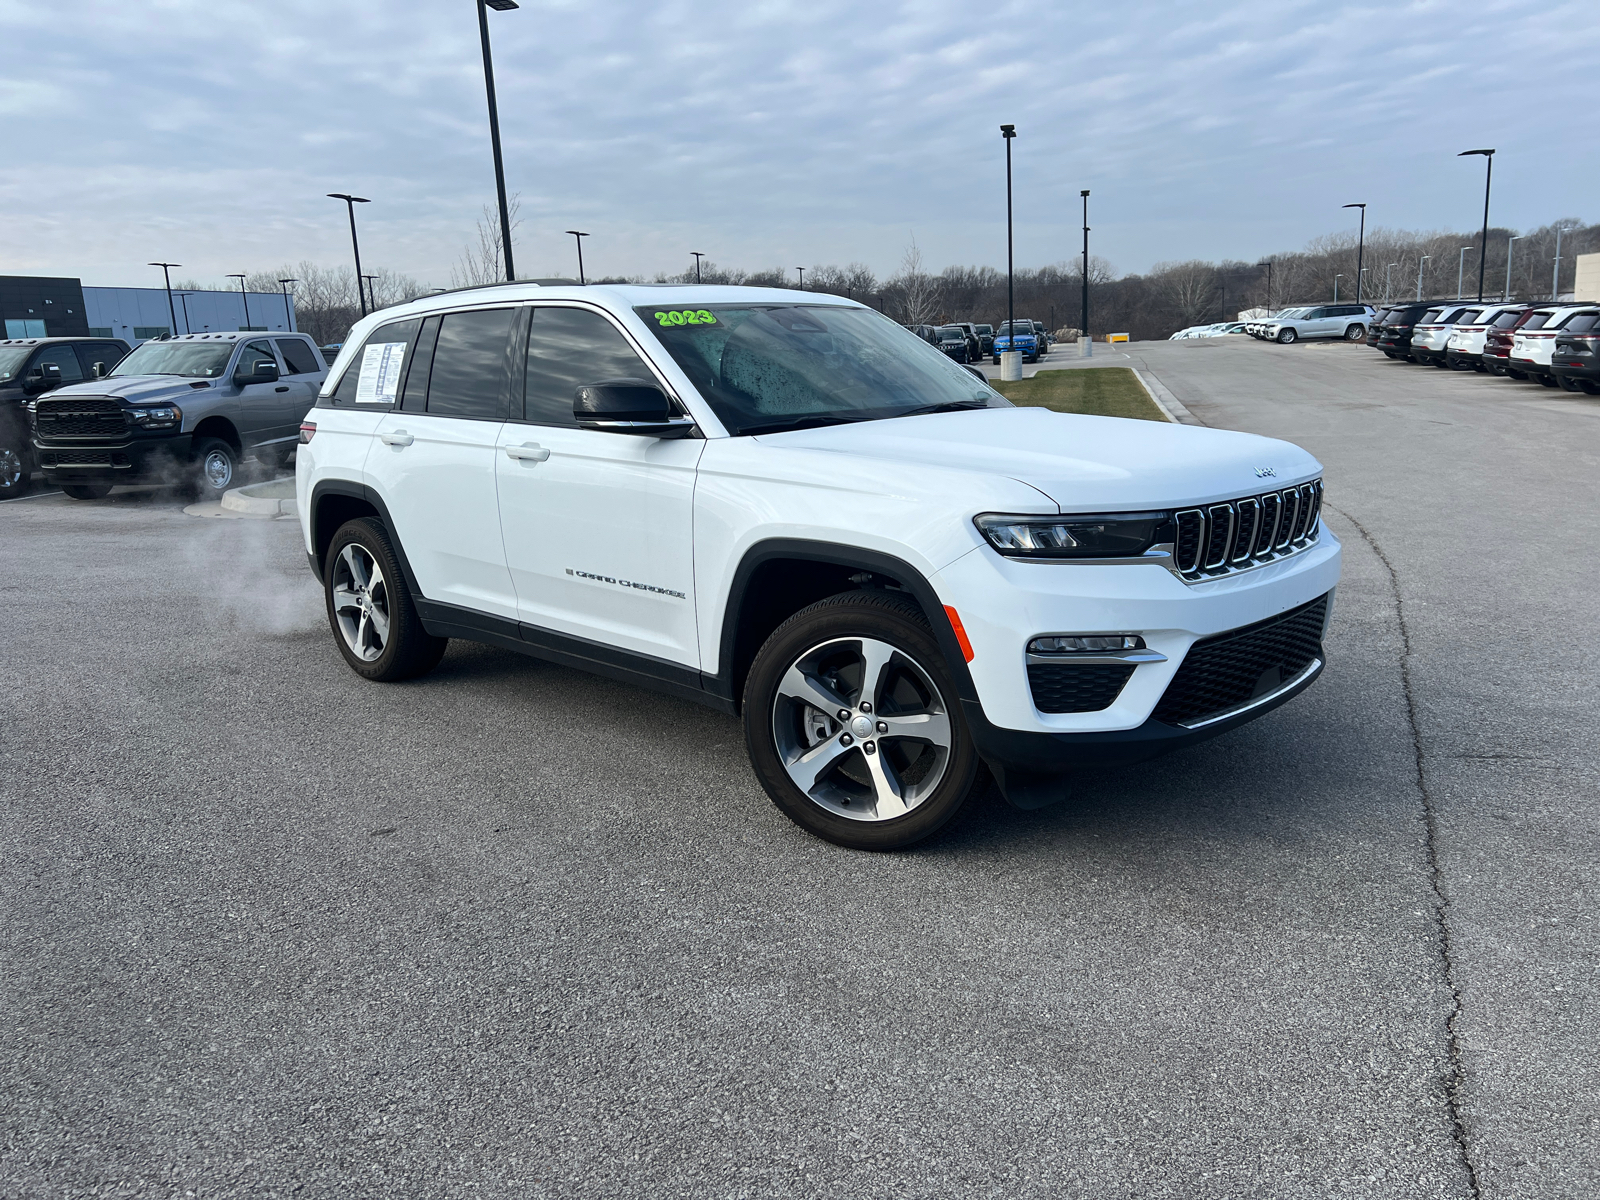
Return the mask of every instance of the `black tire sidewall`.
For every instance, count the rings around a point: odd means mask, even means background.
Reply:
[[[206,437],[195,442],[191,452],[193,486],[200,495],[219,499],[228,491],[238,486],[240,455],[229,443],[219,438]],[[218,488],[212,484],[204,469],[204,463],[210,454],[219,450],[225,452],[231,464],[229,480],[224,487]]]
[[[8,486],[0,481],[0,499],[16,498],[28,493],[31,489],[34,464],[28,448],[24,443],[19,442],[9,443],[0,441],[0,449],[9,449],[18,456],[21,468],[20,478],[15,485]]]
[[[431,637],[423,628],[386,529],[376,518],[358,518],[345,523],[332,537],[323,565],[323,584],[325,609],[336,647],[348,666],[363,678],[377,682],[396,682],[422,675],[437,665],[447,645],[447,639]],[[390,636],[378,658],[368,663],[357,656],[346,643],[334,609],[333,595],[334,565],[341,551],[352,542],[361,545],[377,561],[384,578],[390,618]]]
[[[743,712],[747,748],[755,775],[775,805],[803,829],[837,845],[863,850],[895,850],[922,840],[950,823],[988,780],[961,711],[956,685],[931,630],[915,606],[899,598],[867,593],[849,593],[817,603],[790,618],[766,641],[753,662],[744,689]],[[953,741],[945,776],[932,795],[906,816],[882,822],[855,821],[836,815],[816,804],[793,783],[783,765],[772,734],[772,712],[777,686],[790,665],[809,649],[827,640],[862,636],[875,638],[901,649],[927,670],[939,689],[950,720]]]

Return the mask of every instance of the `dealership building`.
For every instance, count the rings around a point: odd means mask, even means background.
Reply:
[[[78,278],[0,276],[0,313],[6,338],[73,336],[115,337],[135,345],[147,339],[174,334],[245,330],[269,332],[295,330],[293,296],[279,292],[197,291],[172,290],[170,304],[165,288],[109,287],[83,286]]]

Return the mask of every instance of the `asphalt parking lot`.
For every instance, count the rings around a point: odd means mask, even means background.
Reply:
[[[1600,1191],[1597,893],[1595,567],[1600,399],[1400,364],[1358,346],[1215,340],[1097,348],[1093,365],[1138,365],[1203,422],[1295,439],[1326,463],[1328,520],[1347,548],[1324,678],[1304,696],[1237,732],[1138,768],[1086,779],[1066,806],[1023,814],[994,795],[949,835],[897,856],[851,853],[811,839],[774,810],[750,775],[735,719],[485,647],[455,644],[436,673],[406,686],[365,685],[334,652],[293,521],[198,520],[165,492],[131,492],[87,505],[51,495],[0,506],[6,653],[0,657],[0,1075],[0,1193],[8,1196],[999,1197],[1590,1197]]]

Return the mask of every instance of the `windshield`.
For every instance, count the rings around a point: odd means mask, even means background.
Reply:
[[[166,375],[206,378],[216,378],[225,371],[234,347],[232,342],[202,343],[184,343],[148,341],[136,348],[111,371],[111,376]]]
[[[786,428],[897,416],[947,407],[1010,407],[988,384],[921,339],[872,311],[842,306],[749,304],[666,310],[648,306],[635,309],[731,433],[774,432]]]
[[[32,348],[31,346],[21,346],[19,347],[0,347],[0,381],[10,380],[21,370]]]
[[[987,324],[979,324],[975,327],[978,333],[983,334],[993,334],[993,327]]]
[[[966,336],[965,331],[958,327],[945,327],[938,330],[941,340],[964,340]]]
[[[1032,323],[1025,321],[1019,320],[1015,322],[1016,328],[1016,332],[1020,334],[1030,334],[1034,332]],[[1002,322],[999,328],[999,335],[1009,335],[1012,331],[1012,322]]]

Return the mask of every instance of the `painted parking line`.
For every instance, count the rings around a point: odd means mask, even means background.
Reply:
[[[37,493],[27,496],[17,497],[6,500],[0,500],[0,503],[12,503],[41,498],[49,496],[63,494],[63,492],[59,491]]]

